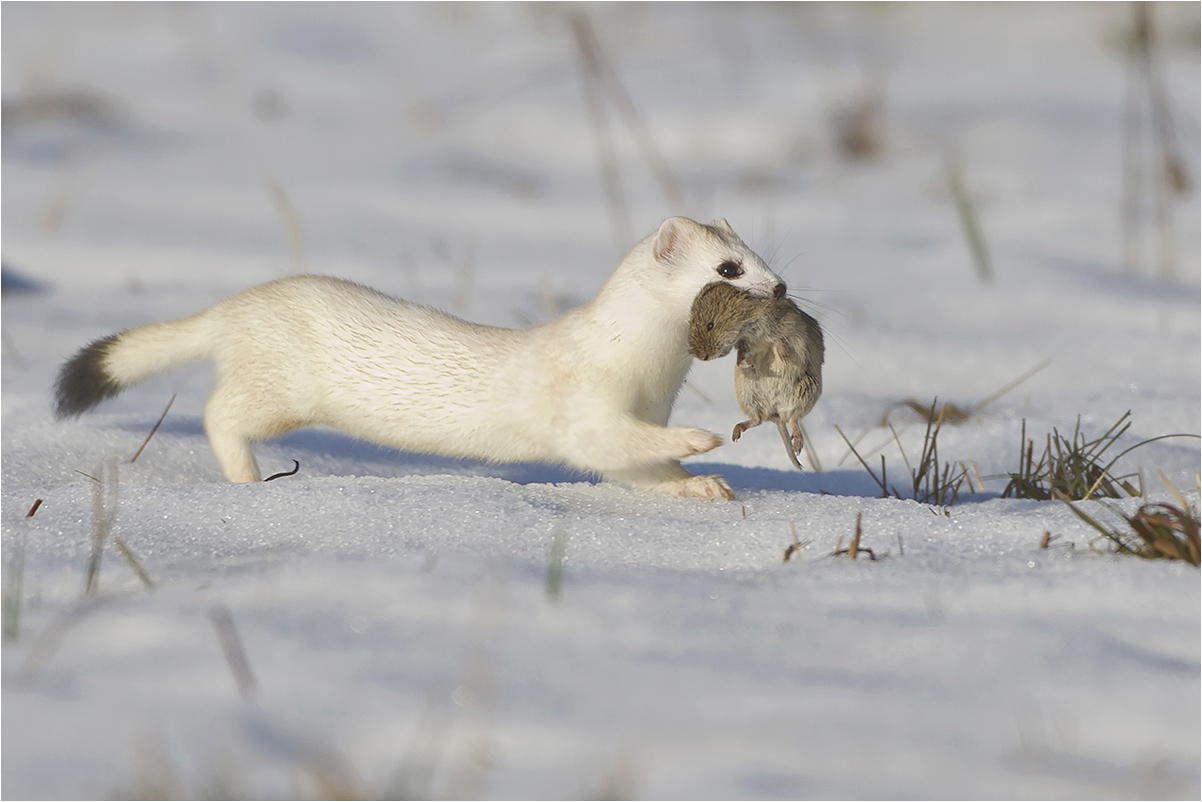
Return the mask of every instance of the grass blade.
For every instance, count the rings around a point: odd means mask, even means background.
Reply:
[[[176,398],[176,394],[173,394],[160,417],[154,425],[149,433],[137,451],[130,460],[130,464],[134,463],[143,451],[162,423]]]
[[[142,583],[148,592],[154,590],[154,583],[126,542],[121,537],[114,537],[114,543],[131,568]]]
[[[949,188],[953,196],[963,235],[969,248],[979,280],[985,285],[994,282],[994,272],[992,262],[980,226],[975,206],[965,187],[962,172],[957,158],[949,152],[945,159]]]

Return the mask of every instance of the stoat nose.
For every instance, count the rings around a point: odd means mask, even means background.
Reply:
[[[785,283],[779,283],[774,287],[773,294],[774,298],[779,299],[784,298],[787,290]]]

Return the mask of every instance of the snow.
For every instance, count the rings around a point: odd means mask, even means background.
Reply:
[[[3,644],[3,797],[389,795],[522,798],[1199,797],[1200,611],[1197,569],[1109,554],[1064,504],[1000,498],[1024,425],[1037,444],[1053,429],[1099,435],[1128,409],[1134,422],[1113,453],[1153,436],[1201,430],[1198,193],[1174,203],[1173,275],[1157,272],[1157,231],[1145,227],[1139,273],[1122,268],[1123,6],[627,5],[581,7],[687,194],[685,209],[668,204],[613,106],[610,112],[632,226],[641,235],[669,214],[725,218],[778,269],[828,333],[823,397],[804,423],[825,470],[796,473],[770,425],[689,462],[694,471],[725,474],[740,497],[733,503],[657,498],[542,465],[493,466],[391,451],[315,428],[257,447],[265,473],[301,466],[298,475],[251,487],[223,482],[199,422],[211,375],[204,366],[163,375],[72,422],[53,421],[49,393],[59,364],[89,340],[146,322],[186,315],[245,287],[303,269],[343,276],[489,324],[522,326],[589,299],[630,243],[615,244],[581,97],[575,45],[560,9],[551,6],[382,4],[83,5],[3,4],[3,252],[5,268],[41,285],[3,298],[3,553],[6,596],[22,559],[20,636]],[[881,497],[834,427],[885,455],[894,480],[905,468],[881,415],[904,398],[974,404],[1046,359],[1049,366],[938,439],[943,459],[974,461],[987,486],[946,509]],[[1161,65],[1195,187],[1200,93],[1196,5],[1157,6]],[[740,418],[729,359],[696,364],[672,420],[726,434]],[[1171,500],[1156,471],[1198,501],[1199,440],[1170,437],[1130,451],[1115,471],[1142,474],[1151,500]],[[837,155],[831,117],[876,80],[886,101],[884,152],[860,162]],[[978,282],[945,179],[949,153],[960,163],[994,262],[996,281]],[[97,486],[79,473],[115,475],[97,594],[83,597]],[[19,119],[9,101],[72,90],[100,98],[102,113]],[[216,630],[227,610],[254,680],[241,690]],[[889,414],[912,461],[924,428],[912,411]],[[877,561],[830,556],[850,539],[858,515]],[[116,547],[120,537],[155,581],[148,593]],[[271,183],[280,186],[304,240],[298,252]],[[136,463],[128,462],[173,394],[176,402]],[[782,563],[795,531],[803,548]]]

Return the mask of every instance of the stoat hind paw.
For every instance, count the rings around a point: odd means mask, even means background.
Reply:
[[[734,492],[726,481],[719,475],[700,475],[669,483],[664,489],[680,497],[735,500]]]

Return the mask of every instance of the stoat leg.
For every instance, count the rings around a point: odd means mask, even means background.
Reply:
[[[691,427],[668,427],[656,425],[630,417],[625,417],[575,432],[568,441],[566,449],[572,465],[605,475],[674,461],[712,450],[722,444],[722,437],[705,430]]]
[[[606,478],[637,488],[680,497],[735,500],[735,494],[726,481],[719,475],[692,475],[678,462],[672,461],[630,470],[606,473]]]
[[[231,482],[257,482],[262,478],[250,445],[252,437],[246,432],[245,419],[240,412],[243,408],[233,393],[220,385],[209,398],[204,410],[204,424],[211,448],[224,475]]]
[[[232,482],[260,482],[261,474],[250,444],[277,437],[307,423],[299,417],[287,413],[242,388],[235,382],[226,379],[220,382],[205,404],[204,424],[211,448],[225,477]]]

